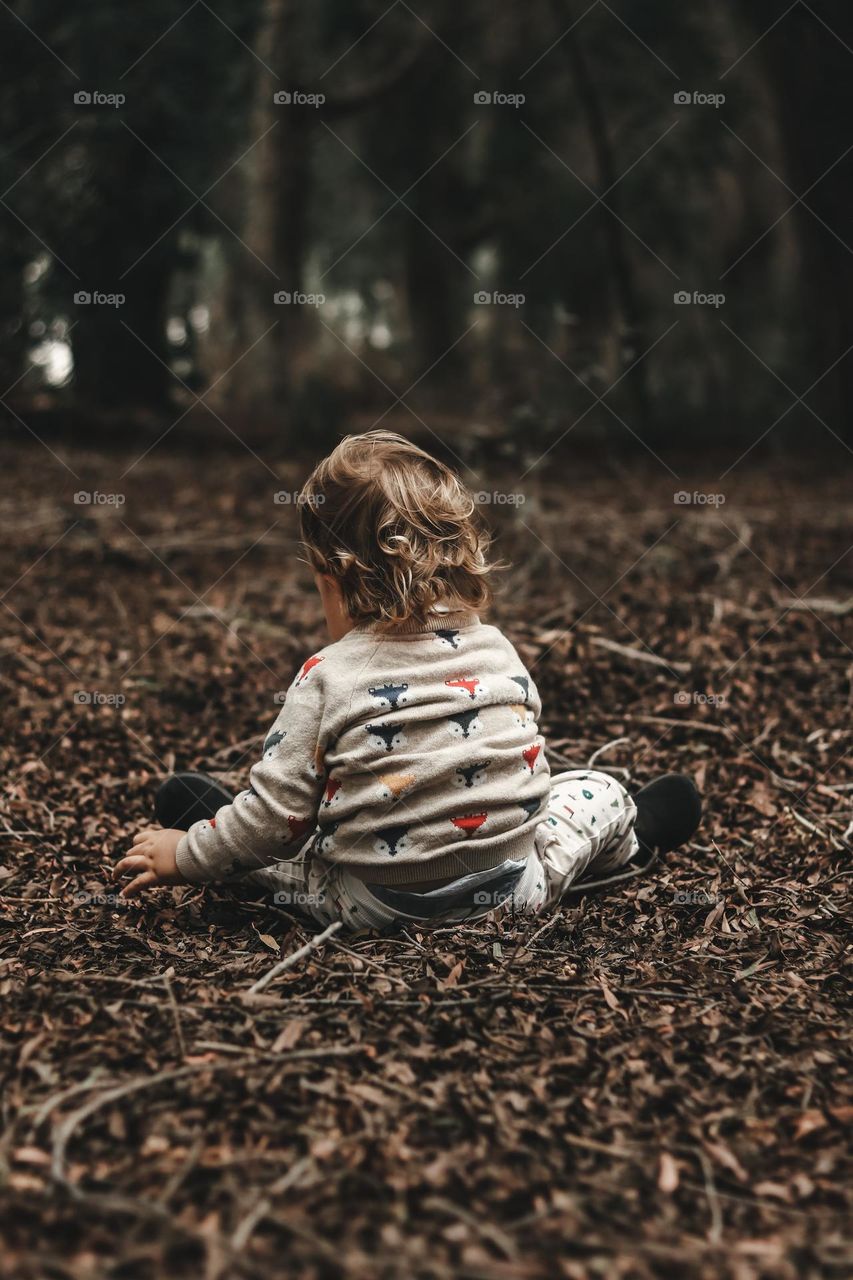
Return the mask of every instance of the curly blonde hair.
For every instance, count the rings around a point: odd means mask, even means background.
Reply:
[[[479,518],[473,497],[451,469],[397,433],[375,430],[346,437],[315,469],[300,492],[299,505],[302,537],[310,565],[316,572],[331,575],[339,582],[347,612],[355,622],[391,627],[406,623],[424,623],[433,605],[442,602],[473,609],[481,608],[491,598],[486,578],[493,567],[486,558],[490,539]]]

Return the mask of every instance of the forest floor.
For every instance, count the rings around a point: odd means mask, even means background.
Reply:
[[[324,641],[319,606],[297,553],[295,507],[272,496],[298,488],[299,467],[273,469],[245,453],[154,451],[141,460],[57,445],[52,458],[36,443],[0,451],[4,478],[0,674],[4,711],[0,905],[2,1274],[10,1280],[301,1277],[464,1277],[500,1280],[602,1277],[842,1277],[853,1265],[845,1156],[853,1107],[844,1090],[850,1022],[843,908],[853,820],[850,475],[811,463],[742,464],[720,481],[726,462],[665,470],[655,462],[550,462],[526,477],[468,478],[481,492],[524,493],[525,503],[491,502],[507,570],[493,614],[517,645],[539,685],[553,763],[607,766],[638,786],[668,768],[691,772],[706,794],[706,818],[694,842],[627,887],[571,901],[547,917],[331,940],[251,998],[247,988],[317,930],[249,892],[179,887],[126,903],[115,898],[108,870],[149,815],[156,780],[174,767],[202,767],[232,782],[242,779],[298,663]],[[725,494],[725,504],[674,503],[673,491]]]

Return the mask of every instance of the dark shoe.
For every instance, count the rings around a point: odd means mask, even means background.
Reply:
[[[186,830],[199,820],[212,818],[220,808],[231,803],[234,797],[228,790],[212,779],[200,773],[186,772],[170,776],[160,787],[155,798],[155,818],[164,828]]]
[[[701,821],[702,811],[701,797],[693,781],[687,775],[671,773],[660,776],[642,788],[636,795],[637,816],[635,830],[640,846],[640,854],[643,861],[655,853],[665,853],[680,847],[694,835]]]

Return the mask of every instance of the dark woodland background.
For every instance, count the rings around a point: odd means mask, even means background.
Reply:
[[[245,0],[69,5],[45,1],[4,6],[0,106],[5,124],[0,166],[0,378],[10,430],[73,425],[78,438],[101,428],[124,439],[170,425],[180,411],[179,440],[197,420],[204,434],[323,448],[343,430],[384,423],[447,431],[469,449],[480,436],[544,451],[571,428],[573,443],[698,447],[731,442],[778,449],[850,443],[853,264],[851,137],[853,13],[843,1],[721,0],[713,5],[627,2],[432,0],[421,8],[356,0]],[[524,297],[523,305],[474,306],[480,290]],[[275,305],[279,292],[323,295],[323,305]],[[80,292],[124,296],[120,306],[74,303]],[[720,305],[673,302],[681,291],[725,297]],[[524,103],[478,103],[483,93],[524,96]],[[120,106],[97,102],[96,95],[125,95]]]

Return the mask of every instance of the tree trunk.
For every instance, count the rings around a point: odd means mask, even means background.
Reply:
[[[600,209],[615,294],[621,317],[623,330],[619,343],[622,368],[626,367],[644,353],[648,345],[648,336],[623,226],[619,220],[622,216],[620,190],[616,184],[619,177],[608,133],[604,111],[595,78],[591,71],[579,29],[570,30],[564,42],[584,115],[586,127],[595,161],[596,172],[594,185],[600,193],[607,191],[606,201],[610,209]],[[646,363],[641,359],[628,380],[641,428],[650,427],[651,416]],[[567,15],[560,4],[555,2],[554,9],[560,22],[565,23]],[[630,352],[630,359],[626,361],[625,352]]]

